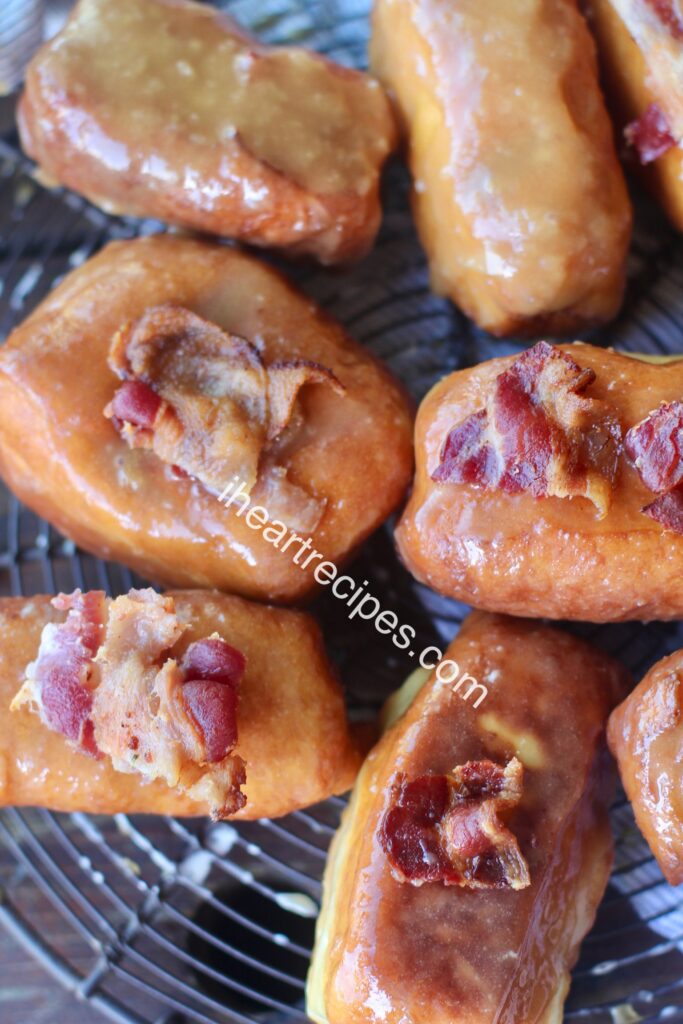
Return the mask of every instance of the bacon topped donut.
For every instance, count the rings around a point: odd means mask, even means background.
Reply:
[[[683,401],[666,402],[627,432],[625,439],[625,451],[634,464],[644,485],[659,497],[641,509],[645,514],[678,533],[683,533]]]
[[[424,775],[409,781],[403,776],[396,785],[397,795],[393,806],[387,811],[380,827],[380,839],[397,881],[420,885],[426,882],[438,882],[475,889],[505,888],[520,889],[529,885],[528,867],[515,837],[500,821],[498,812],[514,808],[521,799],[523,767],[518,758],[512,758],[505,768],[491,761],[473,761],[457,767],[447,775]]]
[[[318,626],[309,615],[208,590],[187,590],[158,595],[137,591],[111,602],[100,592],[51,598],[47,595],[0,599],[0,806],[37,806],[65,812],[208,815],[232,801],[235,818],[251,820],[281,816],[349,789],[358,770],[362,747],[350,733],[341,685],[327,658]],[[245,764],[245,784],[219,793],[230,772],[236,785]],[[168,649],[161,649],[178,634],[180,638]],[[177,770],[179,783],[170,785]]]
[[[566,353],[540,341],[499,375],[487,399],[486,408],[472,414],[450,431],[443,446],[439,464],[432,474],[433,481],[469,483],[512,494],[526,490],[535,497],[585,497],[594,503],[601,517],[608,512],[621,432],[618,421],[607,403],[585,396],[585,390],[596,380],[592,369],[583,369]]]
[[[247,340],[231,334],[182,306],[167,305],[148,309],[137,321],[125,325],[115,334],[109,353],[109,366],[124,381],[103,413],[114,421],[123,439],[133,448],[148,448],[172,467],[198,479],[210,492],[220,493],[230,480],[239,480],[247,493],[252,490],[258,479],[259,464],[293,418],[298,393],[306,384],[327,384],[341,397],[346,390],[331,370],[310,361],[297,359],[265,365],[257,348]],[[279,481],[280,489],[286,489],[290,509],[298,502],[312,519],[304,524],[299,516],[299,528],[313,530],[323,513],[323,505],[285,479]]]
[[[617,122],[623,129],[626,142],[634,151],[642,178],[660,200],[676,226],[683,230],[683,151],[680,146],[683,135],[683,11],[679,0],[588,0],[589,23],[595,33],[603,65],[603,75]]]
[[[416,474],[411,496],[395,531],[398,549],[410,572],[433,589],[477,607],[513,614],[597,622],[681,618],[683,609],[683,357],[661,364],[581,342],[549,350],[545,344],[523,354],[491,360],[444,377],[422,401],[415,428]]]
[[[683,67],[683,20],[678,0],[610,0],[612,6],[623,22],[639,49],[647,68],[647,82],[676,140],[683,138],[683,89],[681,85],[681,71]]]
[[[37,659],[27,666],[25,681],[12,703],[13,711],[28,703],[48,727],[63,734],[84,752],[110,758],[114,768],[125,772],[136,771],[149,780],[160,779],[198,802],[207,802],[213,817],[222,818],[240,809],[245,799],[239,788],[245,780],[243,760],[231,754],[237,741],[237,693],[245,668],[245,657],[216,634],[193,643],[180,655],[186,626],[177,618],[174,599],[147,589],[107,601],[103,592],[57,596],[54,607],[69,612],[64,623],[50,624],[44,627]]]
[[[400,385],[377,360],[268,265],[236,249],[169,234],[114,243],[73,271],[12,335],[0,350],[0,474],[24,502],[85,549],[132,566],[142,577],[187,586],[210,587],[275,602],[297,601],[317,585],[316,570],[321,561],[343,562],[403,499],[413,469],[412,406]],[[296,547],[282,551],[287,533]],[[296,552],[307,543],[306,558]]]
[[[383,719],[387,728],[366,759],[330,850],[323,881],[323,898],[306,994],[307,1017],[321,1024],[559,1024],[579,944],[590,927],[609,878],[613,847],[608,812],[613,786],[603,741],[606,718],[628,684],[623,668],[573,636],[537,623],[476,612],[467,618],[445,656],[468,677],[491,683],[488,694],[479,708],[464,700],[439,669],[417,684],[412,678]]]

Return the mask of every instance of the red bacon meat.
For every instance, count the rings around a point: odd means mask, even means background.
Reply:
[[[674,401],[660,406],[627,432],[624,445],[626,453],[636,468],[644,485],[658,497],[642,509],[643,513],[675,532],[683,533],[683,401]]]
[[[403,779],[398,783],[394,803],[385,815],[380,830],[380,840],[397,881],[418,885],[430,881],[476,889],[524,888],[530,884],[528,868],[515,837],[500,821],[499,812],[513,808],[521,799],[523,767],[520,761],[514,757],[505,768],[491,761],[468,762],[455,768],[451,775],[424,775],[410,781]]]
[[[568,354],[540,341],[497,377],[485,409],[475,412],[451,430],[442,448],[439,465],[431,476],[435,481],[468,483],[513,494],[525,491],[536,497],[584,497],[593,502],[602,518],[608,511],[621,434],[618,421],[605,402],[586,396],[585,392],[595,379],[594,371],[582,369]]]

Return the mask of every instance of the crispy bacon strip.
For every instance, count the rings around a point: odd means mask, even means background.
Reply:
[[[395,799],[380,825],[380,840],[397,881],[419,886],[429,881],[475,889],[522,889],[530,884],[528,868],[515,837],[500,821],[499,814],[516,806],[521,798],[523,768],[519,759],[513,758],[505,768],[491,761],[468,762],[455,768],[450,775],[424,775],[409,782],[402,776],[395,790]]]
[[[246,801],[239,787],[245,782],[244,761],[231,753],[237,741],[238,690],[245,668],[245,657],[216,634],[188,645],[180,661],[173,654],[187,628],[176,617],[174,599],[147,589],[108,601],[102,592],[58,596],[52,603],[68,612],[65,623],[45,626],[37,660],[28,666],[26,680],[12,703],[13,710],[29,702],[50,729],[60,732],[86,752],[110,758],[117,771],[137,771],[149,780],[159,778],[201,803],[208,803],[213,817],[224,817],[238,810]]]
[[[329,368],[303,360],[274,363],[266,368],[257,349],[245,339],[224,332],[220,327],[181,307],[169,305],[151,308],[138,320],[127,324],[114,335],[108,364],[124,382],[104,411],[131,447],[151,448],[162,460],[198,479],[208,489],[219,494],[230,480],[239,479],[248,490],[256,484],[260,462],[269,445],[279,437],[291,421],[297,396],[306,384],[326,384],[340,395],[346,390]]]
[[[609,508],[621,433],[617,419],[605,402],[584,396],[584,392],[596,377],[592,370],[584,370],[568,355],[544,342],[538,342],[497,377],[485,408],[471,415],[451,430],[443,446],[439,464],[431,476],[435,481],[469,483],[510,493],[526,491],[537,497],[586,497],[593,503],[602,518]]]
[[[675,532],[683,533],[683,402],[676,401],[669,403],[664,403],[626,433],[624,446],[626,453],[633,463],[644,485],[658,497],[651,503],[643,507],[642,512]]]
[[[46,726],[52,730],[62,733],[83,752],[96,757],[100,756],[95,737],[91,714],[94,686],[93,660],[102,641],[106,606],[105,594],[101,591],[94,591],[83,594],[79,589],[68,595],[61,594],[52,600],[54,607],[67,612],[66,621],[61,624],[49,623],[44,627],[36,660],[27,666],[25,681],[12,702],[12,711],[26,704],[38,713]]]
[[[624,130],[624,135],[628,144],[636,150],[641,164],[646,165],[656,160],[677,144],[672,134],[666,117],[658,105],[653,103],[649,105],[643,115],[638,119],[628,124]]]

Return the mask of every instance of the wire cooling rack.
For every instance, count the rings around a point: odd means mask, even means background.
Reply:
[[[234,825],[165,818],[85,816],[10,809],[0,812],[0,922],[58,981],[91,1005],[93,1020],[164,1024],[304,1021],[303,996],[327,847],[344,802],[334,799],[281,820]],[[287,268],[300,285],[391,367],[418,399],[446,372],[522,346],[488,339],[446,302],[429,293],[425,262],[408,213],[408,179],[399,164],[390,167],[385,186],[385,219],[377,249],[359,267],[336,273],[303,265]],[[585,940],[567,1005],[566,1020],[604,1024],[683,1020],[683,894],[665,884],[622,797],[611,812],[618,847],[615,868],[593,932]],[[160,224],[108,217],[69,192],[43,190],[18,150],[11,98],[0,105],[0,339],[30,311],[62,276],[109,240],[161,230]],[[645,352],[683,352],[683,244],[649,203],[637,196],[638,224],[631,262],[629,298],[618,322],[591,339]],[[136,582],[127,570],[86,556],[3,490],[0,499],[0,594],[25,594],[99,586],[116,595]],[[269,41],[305,43],[351,66],[365,66],[369,0],[240,0],[222,5]],[[345,682],[351,714],[376,706],[409,672],[411,665],[367,624],[349,622],[325,596],[314,607]],[[367,544],[351,571],[417,630],[419,642],[447,642],[454,636],[465,609],[416,585],[397,563],[388,527]],[[683,630],[676,624],[579,628],[598,645],[621,658],[638,678],[655,659],[683,644]]]

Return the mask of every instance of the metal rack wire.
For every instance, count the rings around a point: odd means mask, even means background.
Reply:
[[[0,922],[62,984],[90,1003],[97,1018],[126,1022],[167,1024],[304,1021],[303,992],[327,847],[344,802],[336,799],[281,820],[232,825],[164,818],[96,817],[10,809],[0,812]],[[304,289],[347,326],[351,333],[387,362],[418,399],[445,372],[521,346],[491,341],[448,304],[429,293],[426,267],[408,212],[408,177],[399,165],[390,168],[385,190],[385,220],[377,249],[359,268],[333,273],[304,265],[287,268]],[[592,1024],[683,1021],[683,905],[681,894],[665,884],[622,798],[612,810],[618,854],[608,893],[576,967],[565,1019]],[[107,217],[70,193],[42,189],[17,149],[11,100],[0,105],[0,339],[45,296],[57,280],[108,240],[162,229],[158,224]],[[629,349],[654,352],[683,351],[683,245],[646,202],[640,210],[628,303],[619,321],[596,338]],[[115,594],[132,586],[130,572],[85,555],[4,491],[0,495],[0,594],[27,594],[96,586]],[[369,0],[237,0],[222,5],[273,42],[301,41],[353,66],[364,64]],[[324,597],[314,606],[344,679],[351,711],[377,705],[411,668],[371,627],[350,622]],[[369,542],[353,569],[428,642],[452,639],[464,610],[417,585],[397,564],[388,529]],[[598,645],[622,658],[637,676],[657,658],[683,644],[683,630],[675,624],[581,628]]]

